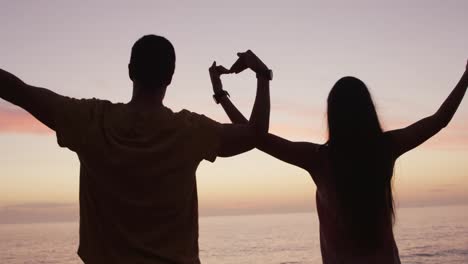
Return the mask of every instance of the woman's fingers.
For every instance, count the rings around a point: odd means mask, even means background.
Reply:
[[[212,74],[216,66],[216,61],[213,61],[212,65],[209,67],[209,71],[211,75]]]
[[[227,74],[231,72],[223,66],[222,65],[218,65],[220,66],[217,66],[217,71],[221,74]]]
[[[215,60],[210,67],[209,70],[211,75],[215,76],[219,76],[223,74],[227,74],[231,73],[230,70],[226,69],[225,67],[221,65],[217,65]]]

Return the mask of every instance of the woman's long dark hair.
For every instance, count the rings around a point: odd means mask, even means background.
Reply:
[[[371,96],[367,87],[362,81],[354,77],[343,77],[333,87],[328,97],[328,125],[329,135],[328,144],[330,151],[332,166],[332,185],[335,190],[339,221],[343,222],[345,236],[353,243],[363,249],[368,249],[379,246],[383,224],[392,226],[394,219],[394,210],[391,183],[393,171],[393,163],[388,150],[388,143],[384,136]]]

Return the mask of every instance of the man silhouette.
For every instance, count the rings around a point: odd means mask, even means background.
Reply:
[[[133,83],[133,95],[131,101],[126,104],[94,99],[75,99],[59,95],[49,90],[28,85],[10,73],[0,70],[0,97],[23,108],[56,132],[58,144],[77,153],[80,163],[80,242],[78,254],[85,263],[139,263],[200,263],[198,255],[198,205],[195,172],[201,160],[214,161],[217,156],[226,157],[243,153],[255,147],[256,139],[268,131],[269,109],[269,78],[263,73],[269,69],[250,51],[237,54],[247,67],[257,72],[258,86],[254,108],[250,121],[244,125],[220,124],[204,116],[184,110],[175,113],[163,105],[164,96],[175,69],[175,52],[171,43],[163,37],[147,34],[133,45],[129,67],[129,75]],[[224,97],[227,93],[218,93],[216,98]]]

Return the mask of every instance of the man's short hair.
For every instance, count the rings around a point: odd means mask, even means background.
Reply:
[[[146,35],[136,41],[132,48],[129,69],[130,78],[134,81],[145,87],[153,87],[166,86],[170,84],[174,73],[176,60],[174,47],[167,39],[161,36],[151,35]]]

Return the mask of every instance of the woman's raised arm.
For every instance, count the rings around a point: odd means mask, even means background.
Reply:
[[[460,80],[448,97],[443,103],[436,113],[417,122],[405,128],[400,129],[387,132],[390,136],[393,142],[393,151],[396,158],[408,151],[418,146],[436,134],[442,129],[448,125],[458,108],[466,92],[468,85],[468,65]]]

